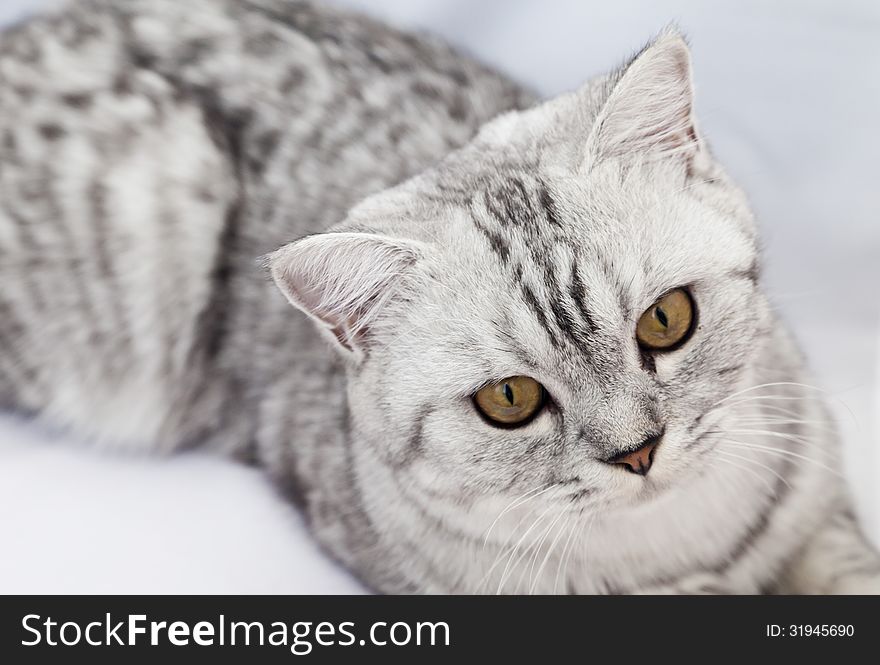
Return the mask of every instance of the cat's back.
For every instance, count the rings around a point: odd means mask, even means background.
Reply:
[[[356,15],[283,0],[85,0],[0,34],[0,279],[0,401],[104,440],[151,446],[159,439],[174,448],[216,426],[228,404],[230,371],[235,383],[268,381],[249,351],[277,341],[282,328],[298,347],[314,346],[314,335],[272,290],[258,270],[257,257],[294,237],[331,226],[359,199],[414,174],[469,139],[480,124],[501,111],[530,101],[520,89],[433,39],[406,35]],[[263,373],[280,364],[267,361]]]

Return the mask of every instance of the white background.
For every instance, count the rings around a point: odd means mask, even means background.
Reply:
[[[547,95],[566,90],[620,62],[673,19],[683,27],[692,42],[701,126],[717,153],[749,192],[766,240],[766,288],[805,348],[819,384],[828,390],[845,439],[847,467],[863,518],[874,536],[880,534],[880,436],[880,395],[877,390],[880,307],[880,130],[880,2],[865,1],[733,2],[603,0],[599,2],[421,0],[349,1],[340,4],[356,6],[404,27],[431,29]],[[194,453],[167,460],[112,458],[9,417],[0,417],[0,592],[343,592],[359,590],[356,582],[325,559],[309,539],[298,516],[272,490],[256,471]],[[12,21],[41,4],[38,0],[0,0],[0,24]]]

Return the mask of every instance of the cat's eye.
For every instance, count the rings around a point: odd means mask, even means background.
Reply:
[[[678,288],[661,297],[642,314],[637,324],[636,331],[637,340],[644,349],[657,351],[670,350],[685,342],[693,331],[695,315],[695,309],[693,301],[689,293],[684,289]]]
[[[511,427],[525,424],[533,418],[544,404],[546,397],[544,388],[540,383],[529,377],[523,376],[513,376],[494,384],[488,385],[477,392],[473,398],[476,406],[483,415],[494,424]]]

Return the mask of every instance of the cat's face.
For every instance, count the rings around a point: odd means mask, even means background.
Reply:
[[[597,505],[635,505],[683,482],[705,464],[714,444],[702,416],[733,391],[746,372],[768,314],[756,284],[757,252],[751,218],[742,196],[711,159],[693,127],[687,50],[679,38],[667,37],[650,47],[601,95],[591,88],[527,112],[503,117],[485,128],[477,140],[431,173],[369,201],[353,212],[345,231],[308,238],[278,252],[273,265],[276,279],[293,302],[313,316],[349,359],[349,392],[356,470],[369,507],[388,520],[404,520],[402,502],[417,506],[425,529],[438,518],[478,538],[506,508],[528,498],[552,513],[579,513]]]

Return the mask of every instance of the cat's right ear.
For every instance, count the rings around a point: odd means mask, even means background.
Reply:
[[[395,292],[402,287],[411,268],[421,254],[421,247],[416,243],[368,233],[329,232],[306,237],[285,246],[265,257],[266,263],[276,284],[291,304],[309,315],[346,356],[358,359],[366,352],[369,342],[371,324]]]

